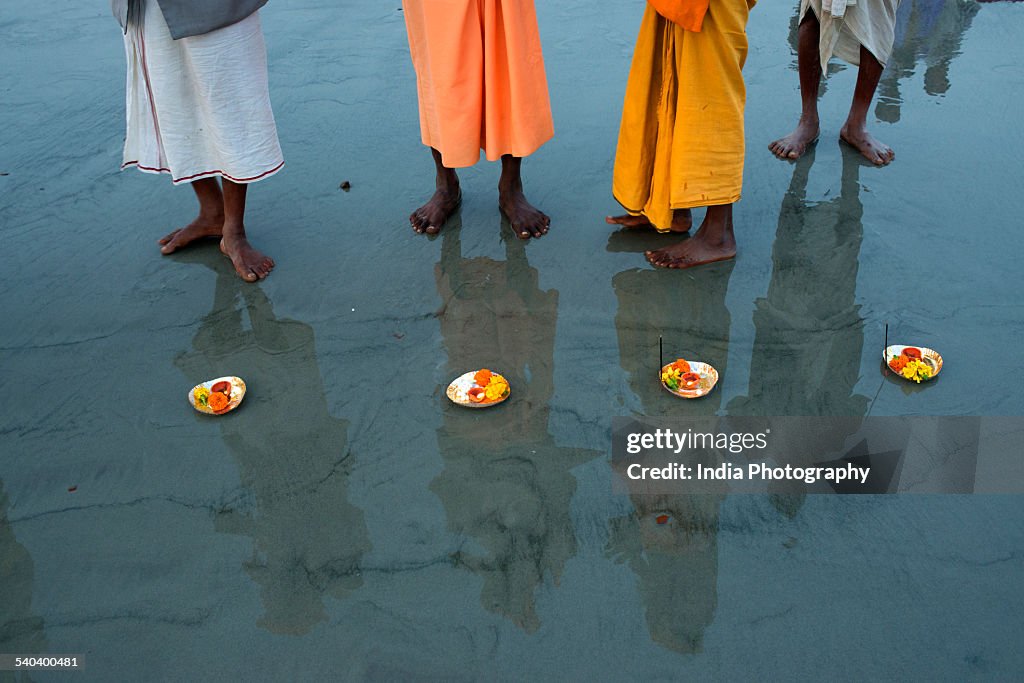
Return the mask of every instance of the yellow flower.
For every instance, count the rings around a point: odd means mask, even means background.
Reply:
[[[932,372],[931,367],[926,363],[916,359],[911,359],[901,371],[901,375],[905,378],[920,383],[922,380],[931,378]]]
[[[502,377],[498,375],[492,375],[491,379],[485,389],[486,397],[488,401],[494,401],[502,397],[508,392],[509,386],[506,380]]]
[[[210,394],[210,390],[201,386],[194,389],[193,395],[196,405],[203,407],[208,407],[208,398]]]

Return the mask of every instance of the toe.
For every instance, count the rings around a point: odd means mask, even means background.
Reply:
[[[173,253],[177,249],[179,245],[177,240],[177,236],[175,236],[162,246],[160,250],[162,254],[167,255]]]

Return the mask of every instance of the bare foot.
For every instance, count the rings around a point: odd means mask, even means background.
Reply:
[[[454,190],[438,188],[427,203],[414,211],[410,216],[410,223],[414,231],[421,234],[437,234],[449,218],[457,209],[461,202],[461,192],[456,184]]]
[[[840,130],[840,139],[858,150],[863,156],[876,165],[881,166],[889,164],[895,157],[895,152],[889,147],[875,138],[864,128],[854,128],[847,124]]]
[[[778,158],[794,160],[799,158],[806,152],[807,148],[815,143],[819,136],[819,123],[817,119],[811,120],[801,117],[795,130],[786,136],[770,143],[769,148]]]
[[[250,244],[244,235],[225,234],[220,243],[220,249],[232,262],[239,276],[248,282],[254,282],[266,278],[275,265],[274,261],[257,250]]]
[[[522,239],[537,238],[547,233],[550,225],[550,218],[529,203],[520,189],[500,190],[499,197],[499,207],[508,219],[517,236]]]
[[[660,267],[681,269],[730,259],[735,257],[736,251],[735,243],[713,244],[697,236],[660,250],[645,252],[647,259],[652,265]]]
[[[201,215],[191,223],[184,227],[173,231],[159,240],[157,244],[161,245],[161,254],[168,255],[184,247],[197,240],[222,236],[224,219],[222,215],[218,217],[207,218]]]
[[[619,225],[626,229],[638,229],[655,228],[645,216],[641,215],[637,216],[627,214],[618,216],[606,216],[606,223],[613,225]],[[673,232],[685,233],[689,231],[692,226],[692,213],[690,209],[678,209],[673,212],[673,221],[668,231]]]
[[[692,237],[660,250],[644,252],[648,261],[655,266],[669,268],[688,268],[700,265],[734,258],[736,253],[736,244],[733,230],[731,205],[718,205],[709,207],[703,223],[697,233]]]

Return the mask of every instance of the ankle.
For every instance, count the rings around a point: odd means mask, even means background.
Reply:
[[[454,170],[450,169],[444,169],[443,171],[439,171],[436,177],[435,185],[437,190],[443,192],[453,195],[457,194],[459,190],[459,182],[458,177]]]
[[[225,214],[222,208],[216,209],[211,209],[201,208],[196,221],[202,224],[217,225],[223,224],[225,219]]]
[[[500,178],[498,185],[498,190],[501,195],[518,194],[523,194],[523,187],[521,179],[517,178],[510,179]]]
[[[867,130],[866,117],[850,116],[842,126],[842,130],[845,132],[863,132]]]
[[[244,223],[240,220],[234,219],[236,220],[225,220],[223,224],[222,233],[222,237],[229,241],[247,238],[246,237]]]

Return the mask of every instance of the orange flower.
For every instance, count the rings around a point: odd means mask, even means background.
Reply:
[[[905,355],[901,354],[900,356],[895,356],[890,360],[888,364],[891,369],[900,374],[910,359]]]
[[[208,405],[214,412],[218,412],[227,408],[229,401],[228,397],[222,393],[218,392],[212,392],[208,398]]]
[[[672,366],[680,371],[680,373],[687,373],[691,371],[689,363],[683,359],[679,359],[672,363]]]
[[[490,381],[492,374],[489,369],[482,369],[475,373],[474,378],[474,382],[478,385],[482,387],[486,387]]]

